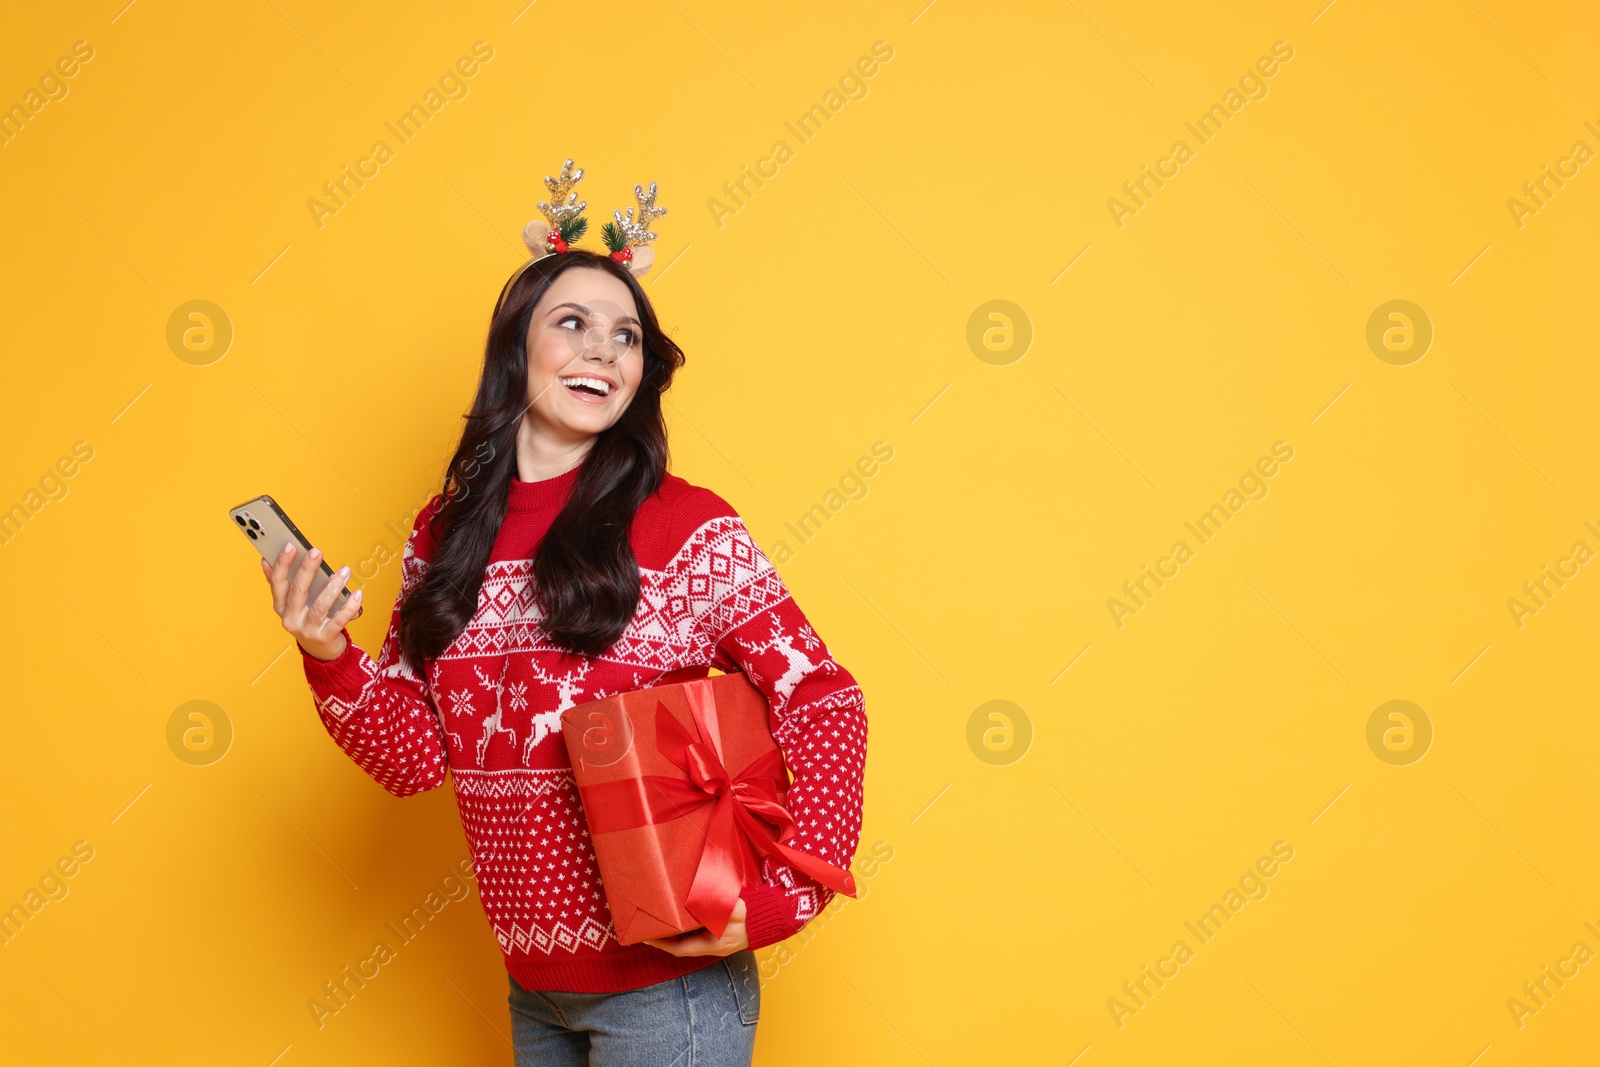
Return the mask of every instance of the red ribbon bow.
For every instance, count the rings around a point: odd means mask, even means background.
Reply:
[[[686,776],[646,775],[580,788],[581,803],[592,835],[666,822],[691,814],[705,804],[713,804],[705,842],[686,901],[686,909],[716,937],[722,936],[744,885],[760,882],[759,851],[794,867],[824,886],[854,897],[857,889],[851,873],[786,844],[797,832],[793,818],[778,798],[783,785],[782,758],[775,747],[732,775],[724,764],[714,701],[690,699],[691,714],[703,740],[697,738],[659,701],[656,712],[656,744],[659,751]]]

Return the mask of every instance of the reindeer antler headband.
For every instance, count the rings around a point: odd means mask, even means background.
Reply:
[[[587,232],[588,222],[582,215],[588,203],[577,199],[575,187],[585,173],[569,158],[565,162],[558,177],[545,176],[544,182],[551,196],[550,201],[540,201],[537,206],[544,218],[530,221],[523,231],[523,241],[533,254],[530,264],[550,255],[565,252]],[[666,214],[668,209],[656,206],[657,182],[651,181],[647,189],[635,184],[634,194],[638,204],[638,216],[633,207],[613,212],[614,221],[603,225],[602,238],[612,258],[627,267],[635,277],[643,276],[653,263],[653,250],[649,245],[659,236],[649,229],[654,220]]]

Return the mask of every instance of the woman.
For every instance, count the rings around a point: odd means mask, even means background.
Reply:
[[[352,643],[345,626],[360,608],[360,590],[330,614],[348,566],[308,605],[305,592],[322,559],[317,549],[262,563],[283,627],[297,639],[320,720],[342,749],[389,792],[401,797],[439,786],[450,771],[485,911],[505,956],[517,1064],[749,1064],[761,997],[753,950],[790,937],[827,904],[833,891],[766,857],[760,885],[746,887],[721,938],[704,930],[627,946],[617,943],[558,725],[561,711],[610,694],[705,676],[710,668],[745,673],[770,700],[773,730],[793,779],[787,802],[799,830],[788,844],[847,869],[859,839],[866,722],[860,689],[830,655],[733,509],[715,494],[669,474],[661,399],[684,355],[663,331],[639,282],[621,258],[565,247],[526,266],[503,289],[492,318],[477,396],[439,494],[422,509],[403,555],[400,594],[377,662]]]

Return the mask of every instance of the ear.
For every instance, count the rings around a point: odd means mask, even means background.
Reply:
[[[528,223],[523,232],[522,236],[523,242],[533,254],[533,258],[537,259],[549,254],[545,247],[546,241],[551,228],[545,220],[537,219]]]
[[[647,273],[651,266],[654,258],[652,245],[640,245],[632,248],[633,257],[628,266],[632,274],[636,277],[641,277]]]

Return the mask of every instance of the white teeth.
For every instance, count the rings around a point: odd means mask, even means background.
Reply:
[[[576,385],[586,386],[598,391],[601,396],[608,396],[611,390],[611,384],[605,380],[586,376],[577,376],[573,377],[564,377],[560,379],[565,386],[570,387]]]

